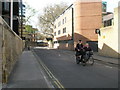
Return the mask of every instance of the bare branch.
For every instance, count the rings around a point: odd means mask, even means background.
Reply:
[[[53,33],[54,26],[54,22],[57,17],[62,13],[63,13],[63,11],[69,6],[65,3],[62,3],[58,4],[50,5],[44,8],[43,11],[43,15],[40,15],[39,18],[39,25],[43,32],[46,32]]]

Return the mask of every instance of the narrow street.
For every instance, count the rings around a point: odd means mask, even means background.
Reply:
[[[93,66],[89,65],[85,66],[85,67],[79,64],[78,66],[75,62],[75,58],[74,53],[73,51],[61,50],[59,50],[43,48],[36,48],[32,51],[38,56],[38,60],[43,62],[44,64],[61,84],[65,88],[117,88],[118,86],[118,71],[117,67],[114,67],[100,63],[96,61],[95,62]]]
[[[119,42],[120,44],[120,32],[119,28],[120,24],[119,18],[120,20],[120,1],[118,0],[113,1],[109,0],[48,0],[44,1],[40,0],[14,0],[0,0],[0,89],[4,90],[13,89],[17,90],[26,89],[51,89],[58,89],[63,90],[76,89],[80,90],[85,89],[95,90],[101,89],[116,90],[120,89],[119,73],[120,69],[119,67],[120,51]],[[76,56],[80,54],[84,54],[83,59],[86,60],[80,63],[76,62],[75,51],[77,52]],[[91,64],[85,63],[88,58]],[[94,56],[89,58],[89,55],[93,55]],[[81,58],[80,56],[77,60]]]

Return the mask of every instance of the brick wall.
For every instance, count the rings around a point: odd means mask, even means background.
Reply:
[[[58,49],[69,50],[74,50],[72,42],[71,44],[67,43],[60,43]]]
[[[76,44],[79,39],[80,41],[80,39],[84,41],[82,42],[91,41],[98,41],[98,37],[95,33],[95,29],[97,29],[101,27],[102,21],[102,6],[101,2],[97,2],[87,1],[88,2],[80,1],[78,0],[78,1],[74,3],[74,43]]]

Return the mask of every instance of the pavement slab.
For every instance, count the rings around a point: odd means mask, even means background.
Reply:
[[[10,79],[7,85],[7,88],[50,88],[51,86],[50,82],[45,78],[47,78],[46,75],[45,76],[41,68],[41,67],[37,61],[35,57],[31,51],[24,51],[21,56],[17,63],[16,64],[12,73],[10,77]]]

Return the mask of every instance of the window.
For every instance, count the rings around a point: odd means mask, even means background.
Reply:
[[[112,26],[112,19],[110,20],[108,20],[108,26]]]
[[[67,27],[63,28],[63,33],[66,33],[66,28]]]
[[[60,29],[58,32],[58,35],[60,35]]]
[[[54,32],[54,36],[56,36],[56,32]]]
[[[62,23],[64,24],[64,18]]]
[[[107,21],[104,21],[104,27],[111,26],[112,26],[112,19],[111,19]]]
[[[5,11],[9,11],[9,2],[4,2],[4,9]]]
[[[56,30],[56,25],[54,27]]]
[[[61,24],[61,22],[58,22],[58,28]]]
[[[65,24],[66,22],[66,16],[65,18]]]

